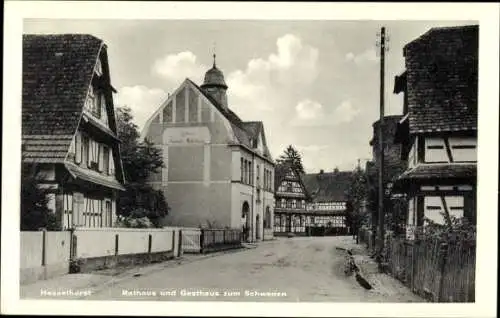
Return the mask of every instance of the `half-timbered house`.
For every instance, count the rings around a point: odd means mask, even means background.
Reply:
[[[478,26],[460,26],[462,27],[433,28],[404,47],[404,54],[406,61],[406,69],[404,73],[396,77],[394,93],[404,92],[404,116],[399,123],[396,140],[402,144],[402,158],[408,161],[407,168],[398,179],[399,186],[407,193],[409,200],[407,223],[409,229],[425,224],[425,218],[438,223],[445,223],[448,216],[465,217],[474,222],[476,218],[477,107],[478,30]]]
[[[306,224],[308,221],[308,214],[306,209],[306,205],[309,199],[304,185],[302,179],[301,174],[288,163],[284,163],[276,166],[275,171],[275,198],[274,221],[274,234],[278,236],[291,233],[299,235],[306,235]]]
[[[347,221],[347,193],[352,177],[352,172],[348,171],[343,171],[325,172],[321,169],[320,173],[314,174],[305,174],[303,178],[306,189],[311,198],[310,202],[307,205],[308,220],[306,225],[310,228],[309,232],[314,234],[316,232],[327,234],[347,234],[349,230]]]
[[[112,96],[115,91],[111,85],[106,44],[102,40],[90,35],[72,34],[61,35],[23,35],[22,135],[22,159],[23,167],[40,178],[40,186],[50,188],[49,207],[56,215],[62,230],[77,227],[107,227],[112,226],[116,217],[116,201],[117,191],[124,190],[124,180]]]

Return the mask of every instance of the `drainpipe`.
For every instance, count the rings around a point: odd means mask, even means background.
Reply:
[[[251,238],[251,242],[255,242],[256,240],[256,236],[254,219],[255,215],[255,204],[256,206],[255,197],[255,172],[254,174],[255,168],[255,155],[252,151],[252,163],[251,168],[250,175],[252,179],[251,181],[252,187],[252,197],[251,216],[251,220],[250,224],[251,224],[250,228]],[[254,233],[255,235],[255,241],[254,238]]]

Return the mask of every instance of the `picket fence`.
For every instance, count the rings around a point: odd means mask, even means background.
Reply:
[[[385,244],[384,261],[390,274],[417,294],[432,302],[475,302],[475,271],[476,249],[475,241],[462,240],[452,241],[444,243],[436,239],[416,240],[408,240],[404,238],[388,236]],[[369,248],[373,248],[373,243],[370,231],[364,229],[359,232],[359,240],[361,244],[365,244]]]

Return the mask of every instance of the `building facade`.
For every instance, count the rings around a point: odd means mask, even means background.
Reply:
[[[347,193],[352,177],[352,172],[348,171],[340,171],[336,170],[328,173],[322,170],[318,174],[305,174],[303,178],[306,189],[310,196],[310,200],[306,207],[309,218],[307,224],[313,233],[317,228],[324,229],[324,234],[347,234],[349,231],[347,220]]]
[[[300,173],[295,170],[291,165],[284,163],[276,166],[275,177],[275,198],[274,221],[274,234],[278,236],[292,233],[298,235],[307,235],[306,226],[310,220],[309,215],[306,209],[306,205],[309,199],[304,185]]]
[[[22,153],[23,171],[40,177],[40,185],[50,189],[49,200],[49,209],[55,213],[62,230],[78,227],[112,227],[116,218],[116,203],[117,191],[123,191],[125,182],[121,160],[113,102],[114,89],[111,85],[107,52],[107,48],[103,41],[91,35],[23,35]]]
[[[244,228],[250,241],[272,238],[274,199],[274,163],[268,149],[263,123],[259,121],[247,122],[241,120],[228,106],[227,88],[222,71],[217,68],[214,56],[214,66],[206,72],[203,85],[199,86],[187,79],[164,101],[146,123],[141,136],[150,140],[162,151],[165,165],[161,172],[152,177],[149,181],[152,186],[164,191],[171,210],[165,221],[171,225],[199,227],[219,227]]]
[[[402,158],[408,162],[406,169],[399,178],[397,184],[407,195],[409,199],[407,223],[409,237],[414,227],[425,225],[425,218],[441,224],[445,223],[450,216],[467,218],[475,224],[476,216],[477,113],[478,25],[457,27],[432,29],[404,47],[406,71],[396,78],[394,93],[405,93],[404,116],[399,122],[396,139],[402,146]]]

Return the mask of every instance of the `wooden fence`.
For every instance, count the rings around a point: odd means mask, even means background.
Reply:
[[[375,245],[375,242],[372,235],[373,234],[372,231],[366,228],[360,228],[358,232],[359,242],[361,244],[365,245],[368,250],[370,250],[374,249]]]
[[[201,229],[200,243],[201,249],[201,253],[205,253],[210,252],[228,249],[242,247],[242,231],[239,229]]]
[[[401,238],[388,238],[385,247],[385,261],[389,271],[393,276],[401,281],[415,293],[433,302],[475,302],[475,242],[467,241],[460,241],[443,243],[436,239],[417,240],[411,241]]]

